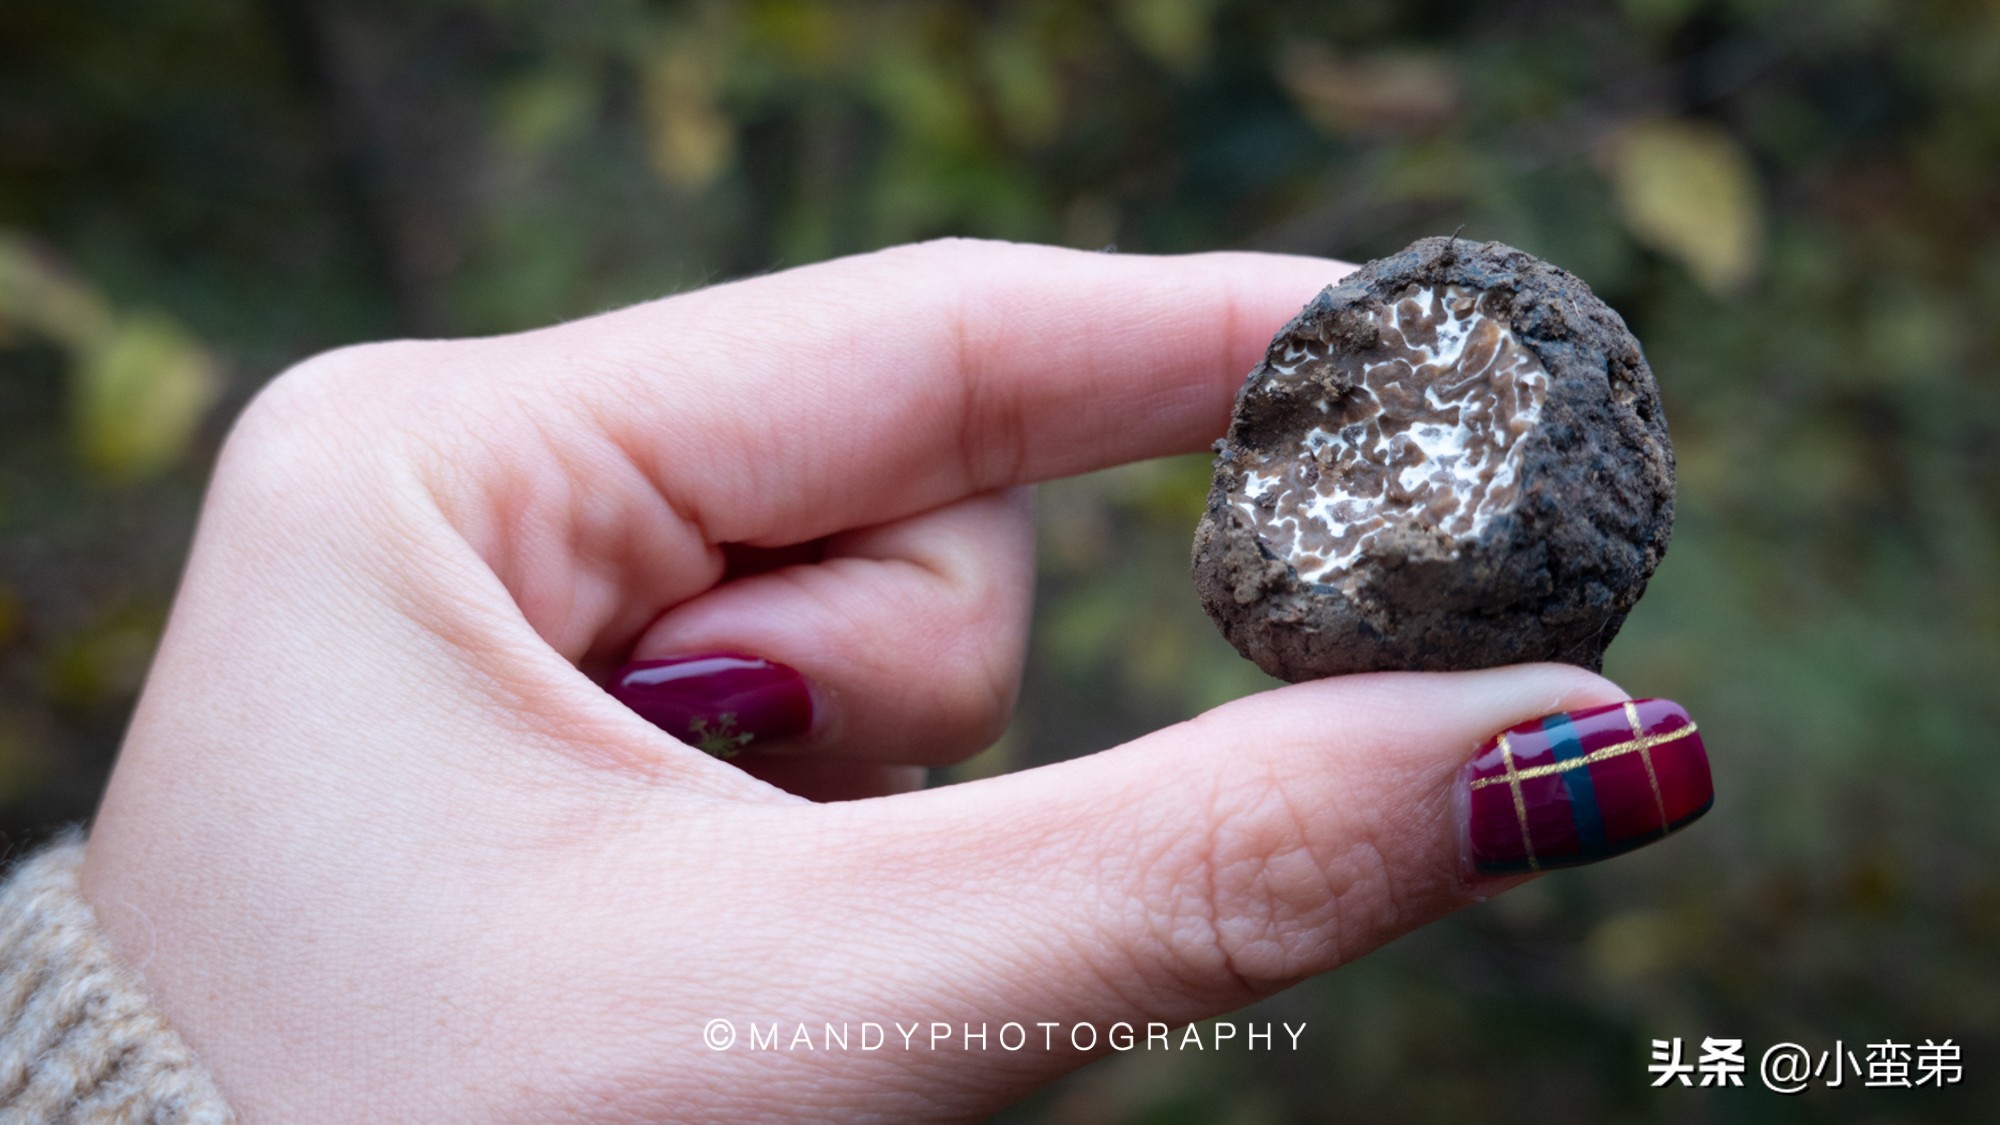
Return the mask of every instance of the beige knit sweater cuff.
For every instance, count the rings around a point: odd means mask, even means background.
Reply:
[[[0,1123],[61,1122],[209,1123],[235,1120],[199,1061],[151,1005],[136,975],[113,954],[77,884],[84,849],[80,833],[73,833],[16,866],[0,889]]]

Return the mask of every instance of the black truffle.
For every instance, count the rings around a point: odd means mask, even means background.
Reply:
[[[1674,461],[1653,375],[1629,329],[1578,278],[1511,247],[1431,237],[1365,267],[1317,295],[1277,336],[1240,391],[1194,546],[1193,576],[1208,612],[1237,649],[1270,674],[1294,681],[1356,671],[1466,669],[1548,659],[1595,669],[1665,552],[1672,527]]]

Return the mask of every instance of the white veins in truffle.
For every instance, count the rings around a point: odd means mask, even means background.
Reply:
[[[1535,354],[1515,337],[1504,312],[1491,308],[1492,295],[1462,285],[1410,285],[1373,315],[1381,343],[1358,357],[1333,357],[1319,341],[1292,342],[1271,362],[1272,379],[1289,379],[1318,366],[1346,362],[1351,388],[1322,392],[1314,407],[1327,419],[1295,440],[1245,459],[1239,488],[1229,498],[1274,556],[1290,563],[1302,581],[1339,585],[1375,539],[1396,523],[1433,530],[1455,543],[1469,540],[1518,499],[1524,437],[1538,421],[1550,378]]]
[[[1673,523],[1673,455],[1655,381],[1636,338],[1582,280],[1513,247],[1449,237],[1424,238],[1323,288],[1282,326],[1239,390],[1192,547],[1191,572],[1203,605],[1229,643],[1266,673],[1289,681],[1384,670],[1444,671],[1556,660],[1595,670],[1666,550]]]

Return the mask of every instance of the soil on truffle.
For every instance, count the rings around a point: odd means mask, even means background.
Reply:
[[[1574,276],[1509,246],[1432,237],[1364,267],[1317,295],[1277,336],[1240,391],[1194,546],[1193,572],[1205,608],[1235,647],[1271,675],[1294,681],[1356,671],[1468,669],[1547,659],[1595,669],[1665,552],[1672,527],[1675,466],[1656,386],[1639,346],[1621,319]]]

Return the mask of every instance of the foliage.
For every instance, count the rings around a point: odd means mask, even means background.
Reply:
[[[110,479],[150,475],[183,458],[216,389],[213,362],[176,321],[151,310],[118,316],[91,288],[65,276],[21,241],[0,235],[0,333],[40,336],[66,352],[71,366],[69,407],[76,446],[92,469]]]
[[[1701,720],[1717,759],[1719,807],[1697,830],[1607,869],[1548,878],[1263,1006],[1313,1026],[1301,1055],[1126,1056],[1092,1068],[1016,1112],[1019,1120],[1970,1118],[2000,1082],[2000,836],[1989,757],[2000,731],[2000,319],[2000,8],[1967,0],[1537,0],[1289,5],[1243,0],[1004,0],[978,5],[769,0],[744,3],[290,0],[14,0],[0,8],[0,301],[0,800],[15,838],[88,811],[156,632],[221,425],[260,381],[297,357],[353,339],[515,329],[734,276],[932,235],[962,233],[1153,253],[1243,245],[1360,259],[1441,230],[1512,242],[1577,271],[1628,317],[1660,374],[1681,465],[1680,520],[1668,562],[1612,653],[1610,672],[1638,691],[1680,698]],[[1264,685],[1201,618],[1183,569],[1207,468],[1200,458],[1133,467],[1044,489],[1042,601],[1025,705],[1008,738],[956,777],[1085,752]],[[1957,1092],[1829,1090],[1786,1101],[1754,1091],[1646,1091],[1646,1039],[1675,1035],[1809,1044],[1957,1037],[1969,1063]]]

